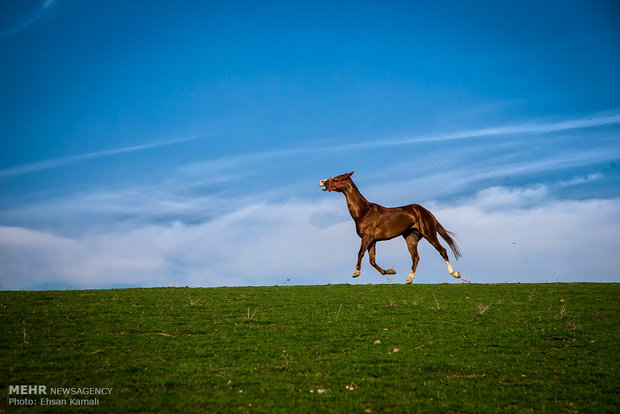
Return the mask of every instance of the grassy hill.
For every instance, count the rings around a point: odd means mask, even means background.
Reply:
[[[501,410],[520,412],[619,412],[620,284],[584,284],[345,285],[223,288],[165,288],[75,291],[0,292],[0,315],[3,322],[0,344],[1,386],[0,411],[21,411],[9,402],[9,397],[32,398],[38,406],[20,408],[25,412],[68,412],[68,408],[39,405],[42,396],[68,400],[76,395],[9,395],[9,385],[45,385],[48,390],[53,387],[112,387],[111,395],[100,395],[97,406],[81,408],[85,411],[116,412],[387,412],[494,412]]]

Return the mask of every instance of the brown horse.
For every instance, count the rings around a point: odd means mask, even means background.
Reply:
[[[325,191],[333,191],[340,192],[345,195],[349,211],[355,222],[357,234],[361,237],[361,242],[354,278],[360,275],[361,263],[364,253],[368,250],[370,264],[374,267],[383,275],[396,273],[395,269],[384,270],[375,263],[376,241],[388,240],[402,235],[405,239],[413,262],[406,284],[412,283],[415,276],[415,272],[419,259],[417,245],[421,238],[425,238],[431,245],[435,247],[444,259],[450,274],[456,278],[461,278],[460,273],[455,271],[450,264],[446,249],[439,243],[437,232],[446,241],[452,250],[457,261],[461,254],[459,248],[451,236],[454,234],[444,229],[431,212],[416,203],[400,207],[388,208],[368,201],[364,198],[351,178],[353,172],[321,180],[318,185]]]

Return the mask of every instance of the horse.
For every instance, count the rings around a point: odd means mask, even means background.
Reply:
[[[461,274],[452,268],[446,249],[439,243],[437,233],[447,242],[457,260],[461,255],[459,247],[453,238],[455,234],[445,229],[438,221],[431,212],[420,205],[414,204],[398,207],[386,207],[373,203],[368,202],[360,192],[351,177],[354,172],[350,172],[318,181],[323,191],[344,193],[349,211],[356,225],[356,231],[361,239],[361,246],[358,253],[356,268],[352,278],[360,277],[361,262],[366,250],[369,252],[369,263],[383,275],[392,275],[397,273],[392,267],[384,271],[375,261],[376,245],[378,241],[388,240],[400,236],[405,239],[412,259],[412,266],[406,283],[411,284],[415,277],[415,273],[419,260],[417,245],[422,238],[426,239],[440,254],[445,261],[449,272],[454,278],[461,278]]]

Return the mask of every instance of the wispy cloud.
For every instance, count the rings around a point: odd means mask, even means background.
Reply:
[[[50,169],[98,158],[110,156],[125,153],[140,151],[159,147],[182,143],[207,137],[212,134],[202,134],[198,135],[155,142],[139,145],[118,148],[93,152],[81,154],[73,156],[50,159],[42,161],[24,164],[9,168],[0,170],[0,178],[2,178],[36,172],[43,170]]]
[[[578,118],[555,122],[529,122],[522,124],[510,125],[443,133],[420,136],[407,137],[395,139],[388,139],[371,141],[333,146],[328,148],[322,147],[324,151],[339,149],[348,150],[366,148],[394,146],[405,145],[428,142],[434,142],[481,138],[485,137],[524,134],[541,134],[616,124],[620,124],[620,114],[603,114],[582,118]]]
[[[386,153],[389,158],[378,157],[376,166],[367,160],[363,166],[351,167],[362,173],[358,177],[366,190],[380,201],[392,204],[412,202],[411,197],[416,197],[418,202],[456,195],[460,196],[481,187],[516,182],[524,179],[530,183],[549,180],[542,178],[556,171],[568,171],[589,166],[597,167],[586,180],[571,181],[572,186],[604,178],[603,174],[595,174],[602,164],[618,159],[618,152],[612,150],[608,144],[567,147],[550,144],[546,148],[540,143],[534,146],[525,144],[518,136],[513,139],[502,140],[492,145],[470,145],[466,147],[445,147],[436,152],[421,152],[412,157]],[[323,170],[318,174],[333,175],[345,172],[340,165],[343,158],[337,154],[349,154],[355,150],[377,149],[381,142],[376,142],[377,147],[372,148],[364,143],[340,151],[338,146],[319,146],[315,148],[304,147],[292,149],[239,154],[182,167],[188,178],[187,182],[192,182],[192,177],[208,176],[212,179],[219,176],[231,178],[230,174],[243,172],[255,174],[268,169],[274,178],[278,176],[274,171],[285,161],[297,160],[297,167],[306,170],[306,176],[314,169],[308,155],[329,156],[329,164],[338,165],[336,170]],[[528,127],[499,128],[494,131],[527,131],[534,132],[567,131],[618,122],[619,116],[566,121],[550,124],[532,124]],[[585,131],[586,142],[592,142],[596,134]],[[458,136],[480,136],[481,134],[462,133]],[[299,177],[306,182],[310,177]],[[301,181],[297,188],[306,185]],[[317,175],[316,180],[326,177]],[[285,182],[278,182],[278,186],[282,186]],[[289,175],[289,182],[294,179]]]
[[[229,170],[251,163],[259,161],[263,162],[275,158],[290,157],[308,154],[335,153],[345,151],[365,150],[396,146],[412,145],[420,143],[472,139],[487,137],[523,134],[540,134],[610,125],[620,124],[620,114],[614,113],[608,113],[554,122],[529,122],[522,124],[459,131],[392,139],[379,139],[343,144],[327,144],[284,148],[231,155],[194,164],[184,167],[186,171],[206,169],[215,170],[222,168]],[[11,176],[20,175],[63,166],[96,158],[114,155],[127,152],[137,151],[189,141],[209,136],[211,134],[204,134],[146,144],[101,151],[35,162],[0,170],[0,179]]]
[[[485,151],[475,157],[480,162],[461,163],[462,151],[449,152],[445,151],[422,161],[396,164],[375,173],[373,179],[369,181],[368,192],[390,204],[408,203],[412,189],[418,198],[418,203],[445,197],[460,197],[482,187],[504,185],[531,177],[527,182],[534,183],[543,181],[549,183],[549,179],[544,178],[554,171],[575,169],[607,162],[618,158],[617,154],[604,149],[585,150],[577,149],[550,154],[543,153],[531,158],[520,156],[512,159],[509,155],[498,156],[493,159],[485,159]],[[604,179],[605,175],[599,172],[593,172],[585,177],[579,176],[553,183],[554,190]],[[405,193],[402,189],[409,189]],[[453,165],[458,167],[448,168]]]
[[[39,20],[41,19],[47,9],[53,4],[55,0],[46,0],[42,6],[36,10],[32,16],[24,21],[6,29],[0,33],[0,39],[2,39],[14,35],[23,31],[27,29]]]
[[[334,153],[341,151],[347,151],[376,149],[385,147],[402,146],[422,143],[474,139],[487,137],[517,135],[545,134],[549,133],[620,124],[620,113],[605,113],[584,117],[552,122],[532,121],[519,124],[449,132],[442,132],[434,134],[396,138],[381,138],[351,143],[339,144],[322,143],[321,145],[303,146],[261,151],[250,153],[244,153],[228,156],[224,159],[212,160],[201,164],[204,166],[225,165],[230,168],[236,165],[241,165],[253,161],[307,154]]]

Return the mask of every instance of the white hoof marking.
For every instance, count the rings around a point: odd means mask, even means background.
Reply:
[[[415,277],[415,275],[412,269],[409,274],[408,278],[406,282],[407,284],[411,284],[413,281]]]

